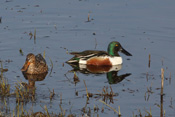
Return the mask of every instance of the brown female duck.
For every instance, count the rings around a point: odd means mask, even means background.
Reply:
[[[30,53],[29,53],[26,58],[26,60],[21,70],[23,72],[29,74],[40,74],[48,72],[48,67],[45,60],[42,56],[43,55],[39,54],[35,56],[34,54]]]

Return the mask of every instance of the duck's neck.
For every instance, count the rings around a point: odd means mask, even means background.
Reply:
[[[114,53],[113,49],[109,48],[108,49],[108,54],[111,56],[115,56]]]
[[[109,46],[108,49],[108,54],[111,56],[119,56],[118,52],[117,51],[116,52],[114,48],[116,47],[111,46],[113,47]]]

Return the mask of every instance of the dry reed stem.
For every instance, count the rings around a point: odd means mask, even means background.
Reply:
[[[90,22],[90,14],[88,12],[88,22]]]
[[[50,117],[48,110],[46,105],[45,104],[44,109],[46,112],[47,113],[47,117]]]
[[[86,80],[82,80],[84,81],[84,84],[86,88],[87,98],[89,98],[89,94],[87,88],[85,81]]]
[[[148,67],[150,68],[151,59],[151,55],[149,53],[149,60]]]
[[[164,70],[165,69],[161,68],[161,95],[163,95],[164,82]]]
[[[115,112],[119,115],[121,114],[115,109],[103,101],[102,100],[98,100],[107,106],[109,107]]]

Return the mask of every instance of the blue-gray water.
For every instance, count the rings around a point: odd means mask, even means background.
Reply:
[[[3,61],[3,67],[9,69],[4,74],[11,86],[11,92],[15,91],[15,83],[20,81],[27,82],[22,74],[20,70],[28,53],[45,53],[47,62],[51,71],[51,59],[53,63],[53,70],[50,76],[49,73],[44,80],[36,82],[36,99],[35,103],[28,102],[24,107],[27,111],[32,107],[35,112],[44,111],[41,106],[47,105],[49,111],[57,114],[61,111],[59,106],[60,102],[60,95],[62,95],[62,107],[66,112],[67,115],[71,113],[78,115],[83,114],[82,109],[86,104],[86,91],[83,80],[85,80],[89,92],[95,94],[102,90],[104,86],[108,87],[111,86],[114,92],[120,94],[114,98],[114,103],[106,102],[117,110],[120,105],[120,110],[123,117],[133,116],[133,113],[138,115],[140,110],[143,115],[147,115],[146,111],[150,111],[154,117],[160,117],[160,104],[161,68],[165,68],[164,96],[163,109],[168,117],[175,116],[175,108],[174,110],[175,96],[175,70],[175,56],[173,52],[175,48],[175,6],[174,8],[175,1],[171,0],[166,1],[162,0],[103,0],[54,0],[50,1],[46,0],[0,0],[0,17],[2,17],[0,25],[0,60]],[[106,50],[108,45],[112,41],[119,41],[126,50],[134,56],[130,57],[120,54],[123,58],[123,63],[122,68],[117,75],[132,73],[119,83],[110,85],[106,74],[94,75],[96,74],[85,74],[78,72],[76,73],[80,80],[76,85],[71,83],[68,79],[73,81],[73,73],[68,72],[73,68],[64,62],[70,59],[72,56],[66,53],[72,51],[79,51],[92,49],[101,50]],[[116,116],[117,114],[108,107],[100,102],[98,98],[91,97],[88,102],[87,110],[91,109],[91,116],[99,114],[101,116]],[[9,100],[11,110],[15,109],[16,103],[16,99],[10,97]],[[49,100],[50,92],[53,88],[56,94],[52,101]],[[34,38],[30,39],[29,33],[33,33],[36,29],[36,43],[34,43]],[[147,90],[151,87],[153,93],[151,93],[148,100],[145,100],[148,96]],[[94,105],[99,107],[100,111],[94,113]],[[148,67],[149,55],[151,55],[151,59],[150,68]],[[25,55],[23,56],[19,53],[20,47]],[[87,22],[88,18],[89,13],[90,22]],[[68,78],[65,77],[66,72]],[[104,112],[101,111],[104,107]],[[12,62],[5,62],[9,60]],[[78,97],[76,94],[78,91]]]

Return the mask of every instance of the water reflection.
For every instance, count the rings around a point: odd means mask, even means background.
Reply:
[[[47,74],[47,72],[42,74],[28,74],[24,72],[22,72],[25,79],[28,80],[28,84],[26,84],[27,88],[31,89],[35,88],[35,82],[38,81],[43,81],[45,78]]]
[[[106,76],[108,80],[109,85],[110,84],[116,84],[120,82],[128,76],[132,75],[130,74],[132,73],[121,74],[123,75],[118,75],[118,72],[122,69],[122,65],[108,66],[95,66],[91,65],[75,64],[70,64],[68,65],[72,66],[73,69],[70,71],[76,72],[80,72],[84,74],[102,74],[106,73]]]
[[[107,77],[109,84],[116,84],[120,82],[126,78],[126,77],[131,75],[131,73],[129,73],[123,74],[118,76],[118,71],[112,71],[107,73]]]

